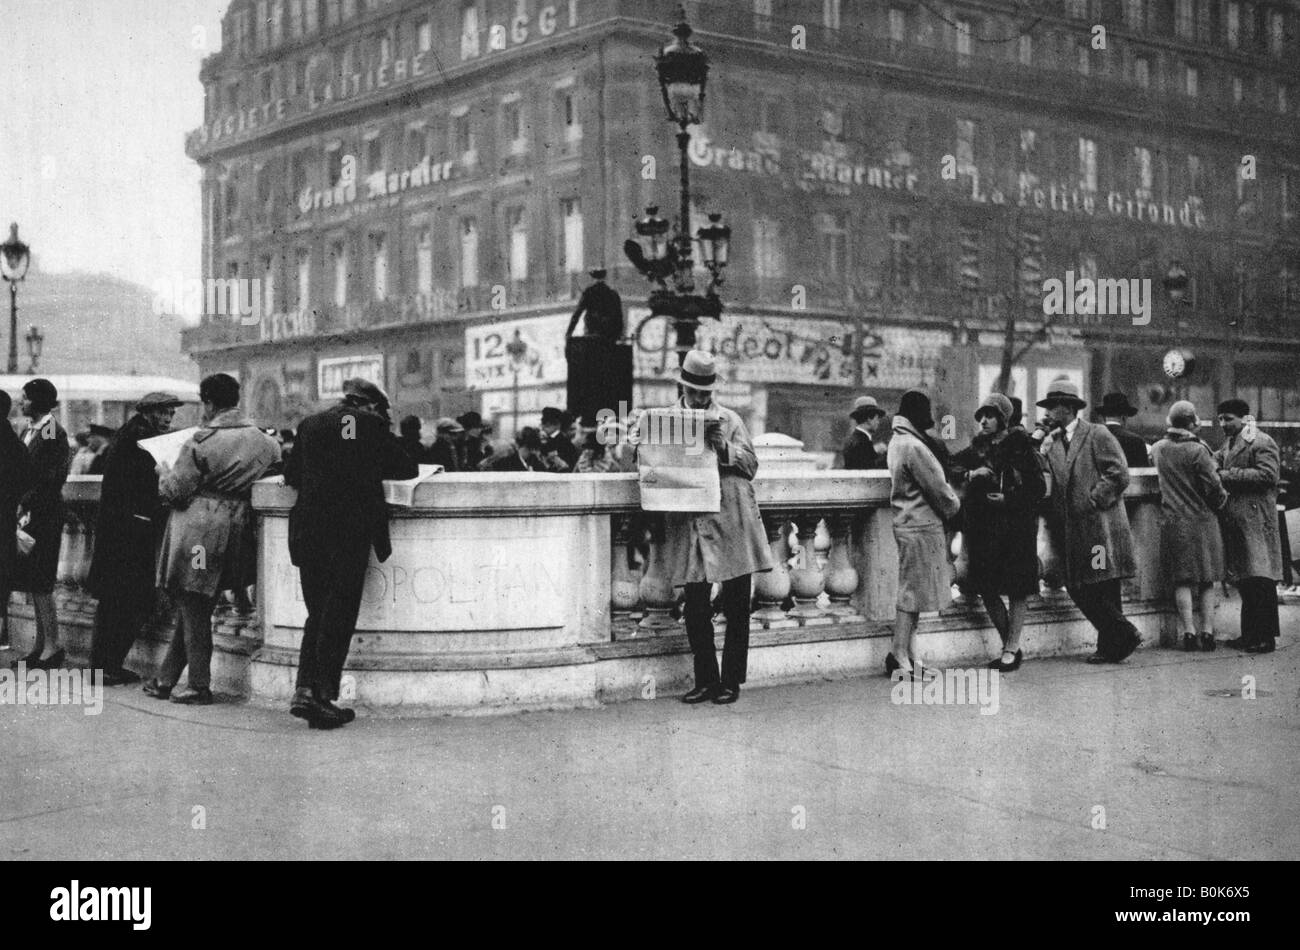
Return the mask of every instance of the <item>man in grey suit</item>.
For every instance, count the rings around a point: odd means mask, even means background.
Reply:
[[[1087,423],[1077,413],[1087,405],[1080,397],[1077,385],[1064,377],[1051,382],[1048,393],[1037,405],[1047,410],[1052,429],[1042,448],[1052,471],[1052,492],[1048,526],[1063,557],[1068,594],[1098,632],[1097,650],[1088,663],[1119,663],[1134,651],[1141,639],[1134,625],[1122,615],[1122,580],[1136,574],[1128,516],[1121,499],[1129,481],[1129,469],[1118,441],[1105,425]]]

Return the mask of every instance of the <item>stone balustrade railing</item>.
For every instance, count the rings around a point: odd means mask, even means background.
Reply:
[[[691,673],[686,639],[657,543],[662,520],[640,511],[636,475],[440,474],[417,488],[411,507],[392,509],[393,556],[384,565],[372,560],[345,683],[352,700],[367,706],[454,710],[579,705],[685,686]],[[881,662],[895,611],[897,568],[887,472],[762,472],[754,484],[777,569],[755,577],[750,681],[868,672]],[[288,699],[306,610],[287,548],[287,521],[296,493],[273,479],[257,484],[253,498],[259,517],[257,613],[218,608],[214,670],[219,689],[266,700]],[[1127,496],[1139,573],[1125,588],[1130,612],[1149,646],[1168,634],[1169,596],[1160,571],[1159,499],[1154,471],[1134,470]],[[98,477],[71,478],[64,492],[70,512],[60,565],[60,616],[75,655],[87,656],[94,601],[85,591],[99,491]],[[988,657],[998,641],[981,609],[959,602],[939,615],[922,619],[924,654],[951,663]],[[1026,645],[1031,654],[1085,651],[1093,633],[1064,594],[1048,592],[1031,606]],[[165,630],[145,639],[134,658],[138,669],[161,658]],[[16,602],[11,612],[20,647],[31,610]]]

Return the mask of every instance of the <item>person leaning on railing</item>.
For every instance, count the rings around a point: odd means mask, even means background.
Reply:
[[[202,380],[199,393],[203,408],[203,424],[181,448],[174,468],[159,462],[159,494],[171,507],[159,554],[156,583],[172,595],[178,606],[175,631],[157,677],[145,682],[144,691],[153,697],[187,705],[211,705],[212,612],[221,591],[239,588],[249,575],[248,563],[256,556],[246,529],[254,516],[251,507],[251,488],[280,458],[279,442],[256,427],[239,409],[240,384],[227,374],[215,374]],[[188,666],[188,687],[177,688],[181,673]]]

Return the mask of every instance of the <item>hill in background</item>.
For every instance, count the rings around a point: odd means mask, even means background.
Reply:
[[[198,381],[198,366],[181,352],[181,319],[153,313],[153,290],[106,274],[37,272],[34,261],[25,281],[18,288],[18,371],[25,374],[30,364],[26,339],[30,325],[37,325],[45,337],[37,371],[50,374],[79,373],[156,375]],[[7,292],[0,297],[0,369],[9,352]]]

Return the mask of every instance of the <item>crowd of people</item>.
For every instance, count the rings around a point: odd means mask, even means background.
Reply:
[[[1279,632],[1277,588],[1285,573],[1277,510],[1282,471],[1278,444],[1255,424],[1249,404],[1232,397],[1216,407],[1225,442],[1215,451],[1197,434],[1205,426],[1192,402],[1178,401],[1170,407],[1165,435],[1152,446],[1124,425],[1138,411],[1119,393],[1107,394],[1098,408],[1099,424],[1080,417],[1087,405],[1072,380],[1055,380],[1038,406],[1044,412],[1032,429],[1025,425],[1021,401],[995,393],[982,400],[974,415],[980,429],[970,446],[952,456],[934,434],[929,399],[921,392],[904,393],[882,451],[886,412],[872,397],[858,397],[849,413],[856,426],[842,450],[845,469],[889,469],[895,536],[899,551],[899,588],[893,649],[886,660],[886,672],[923,680],[934,676],[916,657],[912,636],[920,612],[939,610],[952,603],[952,580],[981,599],[1002,641],[1002,653],[988,665],[1003,672],[1014,672],[1023,662],[1021,640],[1028,597],[1039,592],[1040,579],[1064,588],[1097,632],[1097,649],[1089,663],[1121,663],[1141,642],[1137,629],[1122,613],[1122,583],[1137,572],[1124,495],[1133,467],[1155,466],[1160,487],[1163,569],[1172,588],[1183,650],[1216,650],[1215,619],[1221,585],[1232,581],[1241,597],[1241,634],[1228,644],[1252,653],[1273,652]],[[959,572],[950,569],[953,536],[960,539]],[[1047,551],[1039,551],[1039,516],[1047,526]]]
[[[1123,425],[1136,411],[1121,394],[1107,394],[1093,424],[1080,416],[1086,406],[1075,383],[1062,377],[1048,386],[1037,422],[1027,423],[1020,400],[992,392],[973,412],[979,430],[969,446],[953,454],[936,434],[930,398],[920,391],[905,392],[892,415],[871,396],[858,397],[849,412],[855,427],[843,449],[846,469],[888,469],[899,565],[894,638],[884,669],[891,676],[925,680],[936,675],[917,655],[915,636],[920,614],[950,605],[954,580],[981,600],[1003,644],[991,667],[1005,673],[1020,668],[1027,601],[1046,583],[1063,587],[1098,634],[1093,663],[1122,663],[1141,638],[1122,610],[1122,583],[1137,572],[1125,496],[1132,467],[1155,466],[1160,488],[1164,558],[1184,650],[1213,651],[1219,588],[1230,580],[1241,594],[1241,635],[1229,644],[1255,654],[1272,652],[1279,634],[1277,586],[1285,568],[1276,511],[1282,472],[1278,444],[1257,426],[1247,403],[1232,397],[1216,406],[1225,441],[1215,451],[1199,437],[1203,422],[1190,401],[1172,404],[1164,436],[1151,447]],[[201,382],[202,422],[171,463],[156,460],[140,443],[168,431],[181,400],[171,393],[146,394],[122,429],[90,432],[83,470],[103,475],[88,589],[98,598],[90,659],[112,686],[141,679],[123,664],[163,593],[176,622],[164,660],[143,688],[150,696],[192,706],[211,703],[212,611],[223,591],[244,594],[256,579],[252,484],[278,472],[298,494],[289,522],[289,554],[299,573],[307,610],[291,713],[314,728],[333,729],[351,722],[355,712],[336,705],[372,550],[381,563],[391,555],[383,480],[415,478],[424,463],[452,472],[635,472],[635,449],[617,433],[582,430],[575,415],[550,407],[509,441],[493,441],[491,427],[475,412],[437,420],[433,442],[424,444],[420,419],[408,415],[393,433],[388,396],[372,382],[350,378],[338,403],[303,420],[296,431],[261,430],[240,410],[240,386],[231,376],[216,373]],[[708,411],[703,440],[717,456],[721,503],[717,512],[665,514],[661,553],[681,602],[696,675],[685,702],[735,703],[746,675],[753,574],[774,568],[752,483],[759,462],[741,416],[714,400],[719,378],[712,354],[691,350],[678,373],[679,408]],[[0,426],[0,538],[0,593],[28,591],[36,620],[33,650],[12,664],[51,670],[65,663],[53,597],[64,520],[63,486],[78,457],[57,417],[58,392],[49,380],[26,382],[18,404],[26,427]],[[721,667],[713,646],[714,613],[727,621]],[[0,391],[0,412],[9,415],[10,397]],[[1040,517],[1051,543],[1040,545]]]

